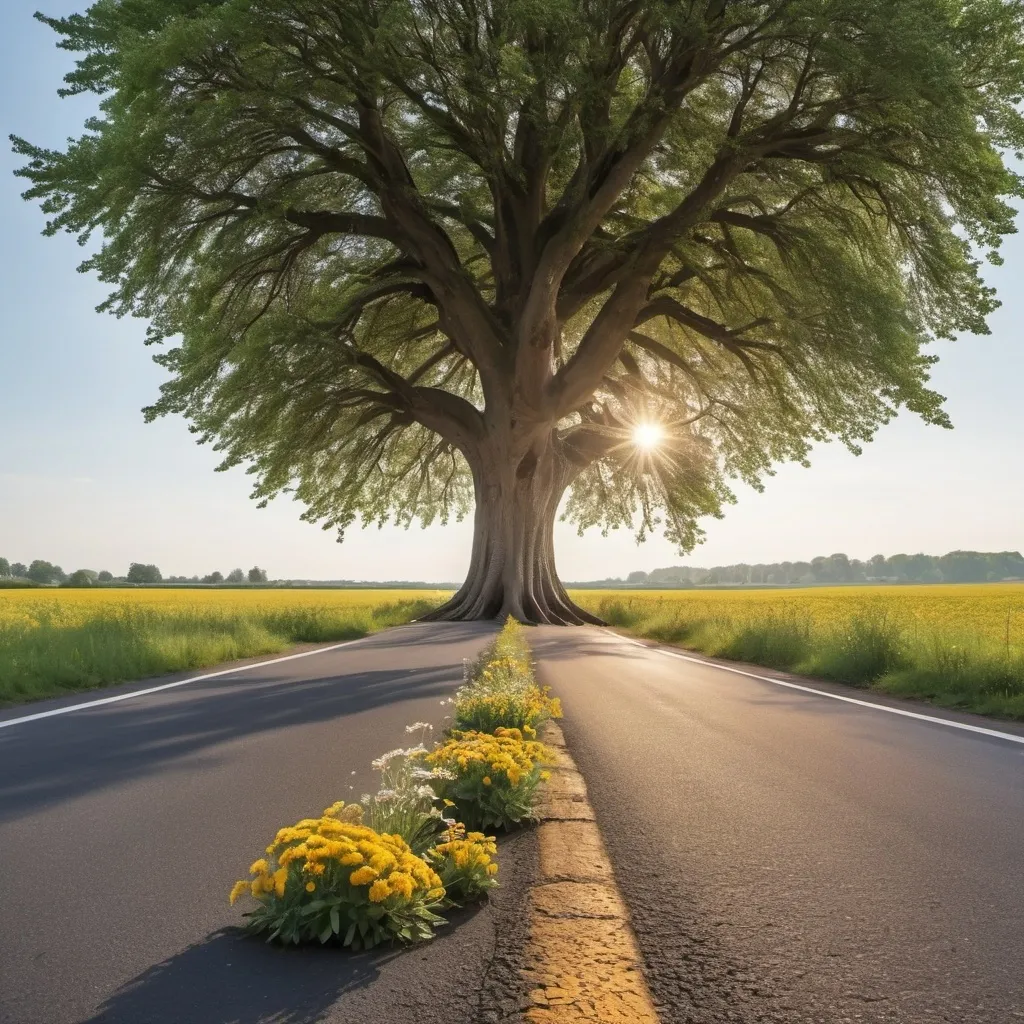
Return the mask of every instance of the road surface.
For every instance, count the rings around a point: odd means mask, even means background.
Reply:
[[[619,882],[633,918],[653,995],[665,1022],[757,1022],[1013,1024],[1024,1012],[1024,745],[766,683],[644,647],[606,631],[543,629],[533,635],[543,677],[564,701],[566,740],[584,776]],[[824,686],[831,692],[873,701],[864,691]],[[1000,723],[964,716],[944,716],[1002,730]],[[930,715],[926,706],[890,703]]]
[[[1024,1019],[1024,745],[779,686],[652,649],[600,629],[531,631],[543,678],[564,699],[566,739],[585,777],[639,939],[646,975],[665,1023],[1007,1024]],[[499,896],[439,939],[410,951],[348,957],[331,950],[283,951],[239,934],[225,892],[280,824],[371,787],[370,759],[405,740],[404,725],[420,718],[441,725],[443,700],[491,631],[480,625],[416,625],[300,659],[273,662],[175,688],[4,728],[3,721],[60,706],[52,701],[0,713],[0,1019],[6,1024],[476,1024],[514,1021],[523,996],[515,972],[526,919],[521,901],[536,861],[530,832],[504,845]],[[874,700],[860,691],[821,687],[835,694]],[[1004,726],[959,715],[983,728]]]
[[[501,888],[489,907],[463,914],[458,927],[411,951],[352,956],[328,949],[282,950],[237,932],[242,907],[228,908],[226,893],[280,826],[375,786],[370,760],[408,740],[403,727],[420,719],[440,725],[447,710],[440,705],[461,680],[463,658],[475,655],[494,628],[477,625],[405,627],[309,657],[279,661],[119,702],[0,728],[0,1020],[7,1024],[339,1024],[476,1024],[506,1002],[517,978],[510,957],[525,925],[520,901],[533,866],[533,837],[528,833],[502,845]],[[106,698],[117,689],[16,708],[0,714],[0,723],[72,703]]]

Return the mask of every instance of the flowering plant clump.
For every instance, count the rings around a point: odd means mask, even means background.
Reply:
[[[444,920],[435,912],[442,907],[446,892],[439,874],[397,834],[381,834],[361,823],[363,807],[339,802],[326,809],[320,818],[305,819],[279,831],[263,857],[250,867],[251,879],[237,882],[229,895],[232,904],[246,893],[256,900],[259,906],[248,915],[251,930],[269,933],[269,939],[292,943],[318,939],[322,944],[332,940],[352,949],[367,949],[383,942],[431,939],[435,925]]]
[[[559,699],[548,697],[548,689],[533,684],[521,689],[491,689],[477,686],[465,687],[457,694],[455,706],[455,724],[458,729],[492,732],[497,728],[518,728],[531,738],[535,736],[539,725],[551,718],[560,718],[562,714]]]
[[[548,688],[539,687],[534,676],[521,625],[510,618],[488,650],[467,672],[467,680],[454,697],[456,729],[492,732],[499,727],[520,729],[531,735],[545,720],[561,717],[561,706],[557,698],[550,698]]]
[[[424,767],[421,757],[427,750],[425,742],[432,727],[429,723],[418,722],[405,728],[407,733],[421,733],[420,742],[413,747],[389,751],[372,762],[372,767],[381,774],[381,785],[376,794],[364,794],[360,800],[366,811],[366,823],[379,833],[399,834],[417,855],[421,855],[434,844],[445,825],[440,809],[436,805],[440,802],[432,784],[451,776],[442,769]]]
[[[506,827],[532,819],[537,785],[549,775],[541,766],[553,760],[551,753],[542,743],[526,738],[519,729],[498,727],[493,734],[475,731],[454,730],[446,741],[422,757],[432,768],[439,768],[456,777],[440,779],[435,783],[435,790],[442,799],[450,801],[466,826],[475,828]]]
[[[497,863],[492,859],[496,853],[496,840],[479,832],[466,832],[465,826],[459,822],[450,826],[441,837],[442,841],[427,853],[426,858],[438,873],[446,892],[446,899],[456,906],[482,899],[490,889],[496,885]]]

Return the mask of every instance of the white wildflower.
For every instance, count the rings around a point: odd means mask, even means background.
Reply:
[[[432,800],[436,799],[436,795],[431,787],[423,785],[416,788],[416,795],[422,799]]]
[[[397,748],[379,757],[371,762],[371,767],[378,771],[383,770],[391,760],[406,754],[406,751],[400,748]]]
[[[432,730],[433,726],[429,723],[425,722],[416,722],[405,727],[405,731],[410,734],[422,730]]]

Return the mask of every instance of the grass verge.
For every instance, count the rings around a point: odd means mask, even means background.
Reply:
[[[53,600],[17,606],[18,615],[9,606],[7,616],[0,615],[0,703],[10,704],[163,674],[191,670],[233,660],[282,652],[295,644],[356,639],[380,629],[412,620],[436,605],[441,598],[432,596],[360,603],[354,601],[287,604],[278,598],[271,602],[205,603],[200,600],[146,604],[124,599],[90,606]]]
[[[1024,652],[1017,645],[1001,644],[952,622],[925,626],[896,614],[884,601],[851,609],[849,614],[822,621],[806,609],[768,606],[702,608],[697,602],[654,601],[603,596],[586,603],[611,625],[637,635],[713,656],[770,667],[981,714],[1024,720]]]

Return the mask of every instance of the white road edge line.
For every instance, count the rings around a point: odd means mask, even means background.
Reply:
[[[16,725],[121,701],[214,678],[220,677],[280,663],[325,653],[358,643],[370,638],[367,636],[317,649],[258,662],[244,666],[221,670],[127,693],[63,707],[3,721],[0,721],[0,729]]]
[[[791,689],[908,718],[924,721],[955,729],[983,735],[1024,745],[1024,736],[986,728],[853,698],[719,664],[654,645],[648,645],[613,632],[616,636],[630,644],[682,660]]]

